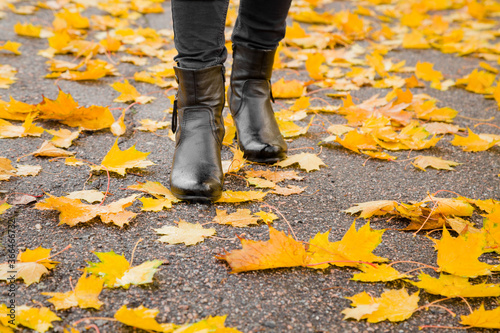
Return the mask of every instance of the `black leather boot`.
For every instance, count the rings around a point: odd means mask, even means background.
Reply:
[[[221,164],[221,150],[224,133],[224,127],[222,117],[222,111],[225,103],[224,88],[224,68],[221,64],[211,67],[196,70],[174,67],[176,78],[179,84],[172,119],[172,129],[176,134],[176,144],[170,181],[171,191],[176,197],[184,200],[205,201],[215,201],[221,197],[224,177]]]
[[[272,96],[270,79],[276,50],[259,50],[233,44],[233,61],[230,86],[228,90],[228,97],[230,110],[236,125],[238,143],[246,159],[256,162],[265,163],[273,163],[286,158],[287,146],[278,127],[271,104]]]

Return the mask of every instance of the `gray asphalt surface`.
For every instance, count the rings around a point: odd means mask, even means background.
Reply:
[[[247,332],[417,332],[420,324],[459,326],[459,320],[438,309],[418,312],[404,322],[370,324],[363,321],[343,321],[341,311],[351,303],[344,298],[366,290],[378,297],[383,290],[405,287],[414,293],[417,289],[403,282],[362,284],[349,280],[355,270],[334,268],[315,270],[302,268],[280,269],[234,274],[224,262],[216,259],[215,255],[241,247],[234,235],[244,233],[248,239],[267,240],[268,228],[264,225],[238,229],[229,226],[213,225],[221,239],[213,238],[194,246],[160,244],[154,229],[180,219],[203,223],[213,220],[216,208],[233,212],[238,208],[249,208],[255,213],[263,203],[277,207],[286,217],[300,239],[306,241],[317,233],[331,229],[331,240],[340,240],[355,218],[341,212],[355,203],[376,200],[417,201],[438,190],[448,190],[475,199],[499,199],[500,147],[495,147],[485,152],[466,153],[450,144],[451,135],[446,136],[437,146],[422,153],[464,163],[451,172],[433,170],[419,171],[406,162],[365,161],[366,157],[348,151],[336,144],[321,148],[316,144],[327,135],[321,127],[311,127],[309,134],[289,142],[289,148],[313,147],[327,165],[319,171],[308,173],[298,170],[304,180],[285,183],[308,187],[303,194],[286,197],[268,195],[263,202],[234,205],[175,204],[172,209],[158,213],[140,212],[141,203],[136,201],[130,209],[141,214],[123,229],[96,221],[72,227],[58,224],[58,212],[35,210],[33,204],[15,206],[0,217],[0,230],[3,234],[2,242],[6,241],[6,220],[13,217],[21,227],[16,236],[20,250],[41,246],[58,251],[71,244],[72,248],[55,258],[62,263],[37,283],[28,287],[18,281],[18,304],[52,306],[40,292],[64,292],[70,289],[69,277],[76,281],[88,261],[99,261],[92,251],[107,252],[112,250],[129,258],[136,242],[142,238],[135,253],[134,263],[157,259],[166,261],[155,275],[154,284],[127,289],[104,289],[99,299],[105,303],[101,311],[74,309],[56,312],[64,322],[54,322],[56,332],[62,332],[62,326],[85,317],[111,317],[125,303],[129,308],[141,305],[161,310],[157,321],[181,324],[216,315],[228,315],[226,325]],[[143,83],[133,83],[141,93],[155,92],[156,101],[150,104],[134,106],[126,116],[127,132],[118,141],[121,150],[136,144],[138,150],[151,152],[149,158],[155,165],[122,177],[112,175],[108,203],[131,194],[126,187],[148,179],[168,185],[174,143],[166,137],[167,131],[162,129],[155,134],[132,130],[144,118],[161,120],[170,104],[158,87]],[[43,95],[56,99],[58,88],[53,80],[42,79],[47,74],[46,59],[36,55],[37,50],[47,47],[46,40],[15,36],[12,28],[16,21],[48,22],[53,15],[45,9],[33,16],[9,15],[0,22],[1,40],[14,40],[23,43],[21,56],[0,55],[0,62],[18,68],[18,81],[7,90],[0,90],[0,97],[7,101],[9,96],[28,103],[39,103]],[[3,198],[8,194],[21,193],[40,195],[44,192],[59,196],[85,188],[106,191],[106,173],[89,173],[88,167],[66,166],[62,160],[50,162],[48,158],[27,156],[19,163],[42,165],[42,172],[36,177],[14,178],[0,184]],[[431,241],[422,233],[415,237],[410,233],[394,230],[407,225],[402,221],[386,223],[384,219],[374,219],[371,226],[376,229],[388,228],[375,254],[394,260],[412,260],[436,266],[436,257]],[[415,90],[439,98],[439,106],[448,106],[460,111],[460,115],[471,118],[499,117],[495,102],[457,88],[444,92],[425,88]],[[387,56],[414,66],[418,60],[430,61],[448,77],[459,77],[477,67],[480,60],[432,51],[403,51],[390,52]],[[118,79],[108,77],[95,82],[70,82],[62,80],[57,83],[63,91],[71,94],[80,105],[108,105],[112,108],[125,106],[111,101],[119,95],[109,85]],[[77,156],[99,164],[116,139],[107,131],[83,132],[70,148]],[[36,150],[50,135],[46,133],[40,138],[0,139],[0,155],[12,160]],[[138,20],[138,24],[158,29],[171,27],[169,2],[165,2],[165,14],[146,16]],[[102,332],[140,332],[119,323],[103,320],[92,320]],[[362,101],[377,93],[385,94],[388,90],[364,88],[351,94]],[[230,175],[225,182],[225,189],[246,190],[244,180]],[[468,310],[461,301],[451,300],[441,303],[459,315],[467,314]],[[284,71],[276,71],[273,81],[281,77],[308,79],[304,69],[300,76]],[[132,77],[138,67],[120,63],[119,70],[124,77]],[[486,305],[497,304],[494,299],[469,299],[474,309],[484,301]],[[441,298],[421,292],[420,306]],[[473,126],[477,121],[458,117],[455,122],[462,127]],[[322,115],[334,123],[346,123],[342,117],[335,115]],[[286,223],[281,218],[273,223],[278,230],[288,230]],[[40,122],[47,129],[60,129],[59,122]],[[0,284],[1,303],[7,299],[6,283]],[[480,127],[481,132],[500,134],[494,127]],[[500,283],[498,276],[477,279]],[[414,264],[397,266],[402,271],[411,270]],[[395,152],[400,159],[405,160],[409,152]],[[230,158],[231,152],[224,147],[223,158]],[[327,99],[325,91],[313,95]],[[494,256],[486,256],[484,260],[494,263]],[[121,111],[114,110],[116,119]],[[366,223],[360,218],[358,226]],[[263,166],[250,166],[259,170]],[[78,326],[83,332],[85,324]],[[500,125],[496,118],[492,123]]]

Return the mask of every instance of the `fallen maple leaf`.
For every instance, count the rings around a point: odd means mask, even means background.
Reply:
[[[21,55],[22,53],[18,50],[21,45],[22,47],[22,44],[17,42],[7,41],[1,46],[0,45],[0,50],[3,50],[11,52],[17,55]]]
[[[0,180],[9,180],[11,176],[16,176],[15,171],[16,173],[16,168],[15,168],[11,165],[11,161],[9,159],[2,157],[0,157]]]
[[[147,156],[151,153],[148,153],[141,152],[135,149],[135,145],[126,150],[121,151],[118,145],[118,140],[116,140],[112,147],[106,155],[99,166],[91,166],[92,170],[106,170],[115,172],[123,176],[126,174],[126,169],[139,168],[144,168],[154,164],[153,162],[146,160]]]
[[[7,210],[12,207],[11,205],[6,202],[4,202],[0,204],[0,214],[2,214]]]
[[[88,272],[84,271],[73,290],[64,293],[48,292],[43,292],[42,295],[51,296],[47,301],[53,304],[56,310],[67,309],[72,307],[89,308],[93,308],[99,310],[104,303],[99,301],[98,297],[103,288],[104,281],[96,276],[86,276]]]
[[[381,242],[384,230],[372,230],[368,222],[357,231],[355,227],[355,221],[340,241],[332,242],[328,241],[329,232],[321,233],[316,234],[309,242],[308,253],[310,257],[309,266],[316,269],[329,268],[329,264],[343,267],[348,266],[355,267],[362,263],[385,262],[389,259],[377,256],[372,253]]]
[[[62,148],[67,148],[71,146],[73,140],[74,140],[79,137],[80,131],[71,132],[70,130],[65,129],[61,129],[57,131],[55,130],[46,130],[48,133],[54,136],[51,140],[51,141],[54,145],[54,146]]]
[[[454,139],[451,142],[452,145],[457,146],[461,146],[463,151],[469,152],[473,152],[484,151],[492,147],[500,141],[500,140],[496,140],[490,141],[483,139],[478,135],[473,132],[469,127],[468,129],[468,136],[466,137],[455,135]]]
[[[31,285],[33,283],[38,283],[42,275],[48,273],[49,269],[53,269],[58,263],[49,259],[51,249],[47,249],[39,247],[34,250],[27,249],[26,251],[19,253],[15,267],[17,274],[15,274],[17,279],[22,279],[27,286]],[[7,280],[11,275],[12,268],[10,263],[0,264],[0,280]]]
[[[104,223],[112,223],[120,227],[122,227],[133,219],[137,214],[133,212],[125,210],[125,208],[131,205],[138,195],[133,195],[116,201],[107,205],[88,205],[83,203],[78,199],[73,199],[66,197],[56,197],[49,194],[49,197],[40,202],[35,205],[35,209],[46,210],[55,210],[60,211],[59,224],[66,224],[73,227],[79,223],[87,222],[98,216],[99,216]]]
[[[408,281],[417,287],[425,290],[426,292],[437,295],[442,295],[446,297],[496,297],[500,296],[500,285],[490,284],[484,283],[472,285],[468,278],[454,275],[440,274],[439,278],[434,278],[426,274],[422,273],[418,276],[420,280],[419,282]]]
[[[254,213],[254,215],[259,216],[260,220],[261,218],[263,222],[267,224],[271,223],[275,220],[278,219],[278,216],[271,212],[259,211],[260,212]]]
[[[418,303],[419,299],[418,292],[411,295],[404,288],[399,290],[389,290],[383,293],[380,298],[375,298],[365,292],[347,298],[353,303],[350,305],[356,308],[349,308],[342,311],[345,316],[344,319],[352,318],[358,320],[367,319],[368,322],[375,323],[387,320],[394,322],[402,321],[409,318],[418,308]]]
[[[276,186],[277,185],[273,182],[265,179],[253,177],[248,177],[246,179],[249,185],[254,186],[257,188],[275,188]]]
[[[0,119],[0,138],[13,138],[31,136],[37,136],[37,137],[41,136],[44,131],[44,129],[33,124],[33,121],[37,114],[29,114],[26,118],[25,122],[21,126],[17,126],[5,120]]]
[[[415,73],[417,78],[427,81],[440,81],[444,79],[443,74],[439,71],[433,69],[433,64],[431,63],[425,62],[421,62],[419,61],[416,66]]]
[[[251,170],[244,171],[247,177],[260,177],[264,178],[269,181],[276,183],[286,180],[302,180],[303,178],[298,175],[296,171],[282,171],[260,170],[255,170],[251,169]]]
[[[364,272],[355,274],[350,280],[365,282],[385,282],[392,281],[409,277],[408,275],[402,274],[395,269],[391,266],[385,264],[373,266],[364,264],[358,267]]]
[[[114,314],[114,318],[123,324],[141,329],[148,331],[152,330],[158,332],[173,332],[175,325],[173,324],[161,324],[157,322],[155,318],[160,311],[156,309],[148,309],[142,305],[136,308],[128,308],[124,305]]]
[[[288,156],[286,159],[276,163],[277,166],[284,167],[290,166],[296,163],[299,164],[299,167],[307,172],[315,170],[319,170],[320,166],[327,166],[323,162],[317,155],[310,153],[302,153],[294,155]]]
[[[494,267],[478,260],[479,256],[483,253],[483,249],[486,244],[485,237],[481,234],[470,233],[464,236],[452,237],[446,228],[443,228],[443,234],[441,240],[434,240],[436,251],[437,249],[437,263],[441,270],[454,275],[465,277],[476,277],[482,275],[489,275]]]
[[[163,262],[159,260],[146,261],[139,265],[132,267],[125,257],[117,254],[113,251],[108,252],[93,252],[101,261],[96,263],[88,262],[89,266],[87,269],[89,273],[96,275],[102,278],[106,287],[111,288],[123,287],[125,289],[129,288],[130,284],[139,285],[153,283],[152,279],[158,268]]]
[[[90,203],[92,203],[101,202],[104,198],[104,193],[100,191],[93,189],[92,190],[88,190],[76,191],[70,193],[65,197],[72,199],[77,199],[84,200]]]
[[[326,61],[326,60],[325,56],[321,53],[316,53],[312,54],[313,53],[309,54],[307,59],[305,63],[306,70],[307,70],[310,77],[315,80],[323,80],[324,76],[321,70],[321,67],[322,63]]]
[[[261,201],[267,194],[267,192],[257,191],[233,191],[227,190],[229,191],[223,191],[222,195],[220,199],[215,202],[220,203],[235,203],[253,201]]]
[[[272,86],[273,96],[276,98],[297,98],[302,96],[304,89],[303,83],[297,80],[285,81],[283,77],[279,81],[275,82]]]
[[[157,121],[149,119],[141,119],[140,122],[141,126],[136,127],[136,129],[143,131],[155,132],[159,129],[162,129],[170,125],[170,123],[165,121]]]
[[[130,102],[136,102],[140,104],[145,104],[150,102],[155,99],[155,97],[142,95],[138,92],[136,88],[131,85],[126,79],[124,83],[116,82],[111,85],[115,90],[121,93],[121,95],[113,100],[116,102],[121,102],[125,103]]]
[[[44,141],[39,149],[32,153],[32,154],[36,156],[55,157],[63,157],[72,156],[75,154],[72,152],[66,151],[66,150],[55,147],[55,146],[52,142],[48,141]]]
[[[242,246],[242,250],[234,250],[223,255],[217,256],[218,259],[227,261],[232,270],[232,274],[246,271],[259,270],[274,268],[306,266],[308,261],[308,257],[305,249],[301,242],[297,241],[290,236],[286,236],[283,231],[279,231],[269,226],[269,241],[256,241],[240,239]]]
[[[287,187],[285,187],[275,186],[272,191],[269,192],[275,194],[279,195],[288,196],[294,194],[298,194],[302,193],[305,189],[297,186],[291,185],[287,185]]]
[[[479,309],[475,310],[469,315],[466,316],[462,315],[461,318],[461,324],[469,326],[476,327],[494,329],[500,329],[500,307],[490,310],[485,310],[483,302]]]
[[[446,160],[436,157],[418,155],[412,163],[415,167],[424,171],[427,167],[431,167],[437,169],[454,171],[453,167],[462,164],[452,161]]]
[[[253,216],[249,209],[239,209],[234,213],[228,215],[226,210],[222,210],[216,209],[216,216],[212,221],[219,224],[225,224],[230,225],[236,227],[246,227],[250,225],[254,225],[258,224],[259,217]]]
[[[369,218],[373,216],[377,216],[389,214],[393,213],[396,207],[397,203],[396,201],[386,200],[381,200],[377,201],[373,201],[361,203],[355,203],[355,206],[343,211],[350,214],[355,214],[360,213],[360,218]]]
[[[57,315],[48,308],[44,307],[38,308],[34,308],[24,305],[17,307],[16,322],[19,324],[37,331],[38,332],[45,332],[53,327],[52,322],[62,320]]]
[[[189,223],[181,219],[176,227],[172,226],[164,226],[161,228],[155,230],[158,234],[162,235],[157,241],[164,242],[171,244],[178,244],[183,243],[186,245],[193,245],[203,241],[207,237],[213,236],[216,232],[214,228],[205,228],[200,224]]]

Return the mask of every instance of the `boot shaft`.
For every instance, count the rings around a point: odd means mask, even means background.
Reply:
[[[232,81],[252,79],[260,79],[268,81],[271,79],[276,49],[272,50],[263,50],[247,48],[241,45],[233,44],[233,64],[231,76]]]
[[[225,101],[224,86],[225,77],[224,76],[224,69],[223,65],[219,65],[215,66],[196,70],[192,69],[187,69],[178,67],[174,67],[176,79],[179,85],[177,95],[177,108],[181,109],[192,106],[204,106],[212,108],[219,108],[224,105]]]

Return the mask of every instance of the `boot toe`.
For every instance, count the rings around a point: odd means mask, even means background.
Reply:
[[[210,177],[202,180],[196,177],[173,177],[171,183],[171,192],[178,198],[183,200],[207,202],[218,200],[222,194],[222,182],[214,177]]]
[[[260,145],[255,145],[251,148],[244,149],[245,157],[249,161],[261,163],[275,163],[286,158],[287,154],[287,149],[285,144],[285,146],[277,144],[258,144]]]

